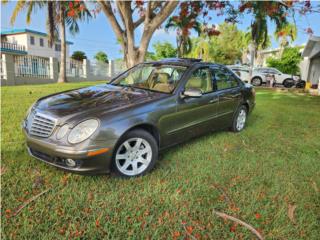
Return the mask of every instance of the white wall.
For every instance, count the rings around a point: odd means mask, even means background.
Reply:
[[[301,79],[307,81],[308,79],[309,68],[310,66],[310,62],[309,58],[305,57],[304,58],[300,63],[300,67]]]
[[[13,43],[14,43],[25,46],[27,48],[28,41],[27,36],[26,34],[17,34],[15,35],[7,35],[6,38],[8,42]]]
[[[60,59],[60,51],[55,51],[55,45],[53,45],[51,49],[48,44],[48,38],[49,37],[40,35],[27,32],[27,33],[16,34],[12,35],[7,35],[6,37],[8,42],[15,43],[25,46],[29,56],[30,55],[45,57],[54,57]],[[69,45],[67,43],[66,53],[68,59],[69,56]],[[40,46],[40,38],[42,38],[44,42],[44,47]],[[33,45],[31,45],[31,42],[30,37],[33,36],[35,40]],[[59,42],[55,42],[55,44],[60,44]]]

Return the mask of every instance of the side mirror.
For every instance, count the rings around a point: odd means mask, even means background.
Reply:
[[[199,89],[198,89],[192,88],[194,89],[189,89],[184,91],[182,95],[183,97],[198,98],[202,96],[202,91]]]

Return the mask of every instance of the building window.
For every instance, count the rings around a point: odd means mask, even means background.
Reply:
[[[43,47],[44,47],[44,39],[42,38],[40,38],[40,46]]]
[[[61,45],[59,44],[55,44],[55,51],[61,51]]]
[[[31,45],[35,45],[35,40],[34,36],[30,36],[30,43]]]

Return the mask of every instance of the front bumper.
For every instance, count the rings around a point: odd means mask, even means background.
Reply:
[[[112,159],[112,148],[109,148],[109,151],[98,155],[92,156],[88,156],[88,153],[97,150],[101,149],[106,147],[104,142],[100,142],[96,144],[92,144],[86,149],[77,149],[71,146],[60,146],[52,142],[50,142],[45,139],[40,139],[36,137],[30,136],[24,128],[23,130],[26,137],[26,141],[29,154],[34,157],[48,164],[64,170],[82,174],[101,174],[110,172],[110,168]],[[74,167],[71,167],[66,164],[66,159],[73,159],[76,163]]]

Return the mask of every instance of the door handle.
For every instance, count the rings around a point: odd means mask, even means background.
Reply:
[[[219,101],[219,99],[217,98],[213,98],[215,99],[212,99],[208,102],[211,103],[215,103]]]

